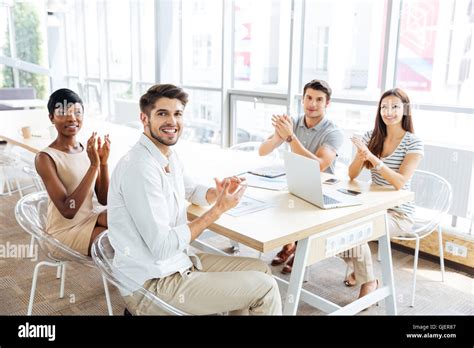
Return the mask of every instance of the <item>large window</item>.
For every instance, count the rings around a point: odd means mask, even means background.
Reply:
[[[183,83],[186,85],[197,85],[213,87],[220,87],[221,83],[222,53],[222,1],[184,0],[182,4],[182,57]]]
[[[78,1],[74,1],[68,5],[64,20],[66,35],[63,45],[67,56],[67,71],[68,75],[72,75],[79,76],[80,73],[84,75],[84,72],[80,72],[80,68],[86,66],[81,64],[83,58],[84,46],[86,43],[83,33],[79,30],[82,28],[82,3]]]
[[[9,19],[9,11],[7,6],[1,3],[0,4],[0,54],[1,54],[7,57],[11,57],[11,52],[9,44],[9,33],[8,29]],[[11,75],[12,73],[12,68],[4,65],[0,63],[0,68],[2,73],[0,75],[0,86],[5,87],[13,87],[13,79],[5,79],[6,74]]]
[[[272,115],[276,114],[280,115],[286,113],[286,101],[273,98],[231,95],[232,117],[234,125],[233,145],[246,142],[262,142],[273,133],[273,128],[271,122]]]
[[[363,0],[345,1],[342,7],[340,2],[325,0],[306,0],[304,11],[304,40],[302,54],[301,91],[305,83],[313,79],[321,79],[329,82],[335,94],[339,97],[374,99],[378,97],[380,91],[381,73],[381,66],[383,62],[384,28],[385,23],[386,1],[374,0]]]
[[[99,32],[97,10],[98,3],[94,1],[86,1],[83,3],[84,7],[84,14],[88,24],[84,26],[85,35],[88,39],[85,51],[86,57],[87,75],[90,77],[94,77],[98,78],[100,75],[100,58],[101,53],[99,50],[100,45],[99,40],[99,35],[96,34]]]
[[[108,48],[109,76],[114,78],[131,80],[131,36],[130,13],[130,1],[119,1],[120,5],[117,4],[117,1],[106,1],[106,8],[107,30]]]
[[[7,58],[3,61],[7,63],[1,66],[0,86],[11,87],[34,87],[37,97],[44,98],[49,90],[46,74],[48,73],[48,64],[46,30],[46,11],[44,2],[26,1],[17,1],[0,2],[0,56]]]
[[[155,0],[90,1],[86,0],[71,0],[66,3],[63,23],[66,33],[63,42],[58,44],[65,49],[67,57],[67,67],[54,67],[59,70],[65,69],[68,82],[83,98],[90,113],[114,121],[117,117],[115,107],[117,100],[132,99],[138,103],[139,96],[150,86],[155,83],[156,77],[156,45]],[[121,115],[118,119],[125,119]]]
[[[234,44],[233,51],[234,55],[233,74],[233,87],[239,89],[271,90],[285,92],[288,85],[289,51],[290,37],[290,17],[291,1],[279,0],[261,0],[257,1],[245,0],[234,0],[234,27],[233,36]]]
[[[221,129],[222,125],[221,98],[221,93],[211,91],[195,89],[186,89],[186,91],[189,95],[189,102],[186,107],[184,122],[185,125],[184,129],[183,138],[192,141],[202,143],[208,143],[217,145],[221,145],[222,134]]]
[[[412,0],[410,1],[403,1],[400,25],[400,33],[398,45],[398,56],[396,74],[396,84],[403,88],[407,89],[416,100],[421,103],[466,106],[473,107],[472,97],[474,88],[474,70],[472,66],[474,61],[473,44],[474,36],[474,6],[472,0]]]
[[[155,69],[155,43],[156,39],[155,34],[155,19],[154,12],[155,14],[154,0],[147,0],[138,2],[139,8],[139,34],[140,40],[138,40],[140,54],[139,57],[140,61],[139,68],[140,72],[139,76],[142,81],[153,82],[156,76]],[[140,90],[139,94],[141,94]]]

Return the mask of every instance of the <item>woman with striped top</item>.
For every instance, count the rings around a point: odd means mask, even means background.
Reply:
[[[411,111],[410,101],[406,93],[397,87],[386,92],[381,96],[378,106],[374,129],[364,134],[362,138],[355,137],[351,139],[357,150],[355,157],[349,168],[349,177],[352,179],[356,178],[364,167],[370,169],[373,184],[384,186],[392,186],[396,189],[410,189],[411,177],[422,159],[424,151],[423,143],[414,133]],[[378,281],[374,276],[371,253],[368,244],[366,243],[353,250],[350,257],[344,259],[348,262],[352,261],[355,271],[343,282],[348,286],[353,286],[358,283],[362,284],[360,289],[359,298],[375,290],[378,286]],[[410,230],[413,224],[414,207],[412,203],[406,203],[388,210],[390,236],[399,236]]]

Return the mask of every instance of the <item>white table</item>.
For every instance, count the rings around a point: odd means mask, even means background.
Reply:
[[[396,301],[386,209],[413,200],[413,192],[374,185],[365,182],[342,180],[332,188],[347,188],[362,192],[360,196],[362,204],[357,206],[323,210],[284,191],[274,191],[249,187],[245,194],[263,201],[274,203],[272,207],[246,215],[235,217],[224,213],[209,229],[221,235],[248,246],[260,252],[266,252],[279,249],[290,242],[298,241],[294,264],[289,282],[274,275],[282,290],[286,290],[284,301],[284,314],[295,316],[300,299],[324,312],[341,315],[354,314],[385,298],[386,314],[397,314]],[[343,307],[308,291],[302,288],[303,280],[306,267],[371,240],[378,240],[381,253],[382,279],[383,285],[370,294]],[[240,167],[244,164],[240,158],[228,150],[221,150],[214,153],[199,151],[199,147],[195,146],[186,153],[185,165],[189,173],[204,172],[210,177],[215,175],[213,171],[224,173],[226,168],[230,168],[225,174],[235,174],[243,169],[236,170],[236,166]],[[188,209],[188,219],[192,220],[204,213],[209,208],[190,205]],[[195,246],[208,251],[222,252],[202,241],[196,240]],[[325,173],[321,176],[323,181],[331,176]]]
[[[47,106],[47,100],[35,99],[7,99],[1,100],[0,98],[0,105],[2,105],[14,108],[32,109],[35,108],[46,108]]]

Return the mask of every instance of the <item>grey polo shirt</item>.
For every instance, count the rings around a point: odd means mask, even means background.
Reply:
[[[343,144],[344,136],[341,130],[330,120],[325,116],[321,122],[312,128],[308,128],[305,124],[304,119],[304,114],[296,120],[293,120],[293,129],[294,133],[298,139],[307,150],[314,153],[322,146],[326,146],[338,153],[340,148]],[[336,158],[324,172],[334,174]]]

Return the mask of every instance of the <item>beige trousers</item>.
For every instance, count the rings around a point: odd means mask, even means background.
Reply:
[[[371,251],[368,243],[364,243],[345,252],[339,255],[350,265],[352,264],[354,272],[355,278],[358,284],[363,284],[367,282],[375,280]],[[387,212],[389,232],[391,237],[402,236],[406,234],[406,231],[410,230],[413,224],[413,220],[406,215],[392,211]]]
[[[200,258],[203,270],[192,269],[188,275],[177,273],[158,279],[151,279],[145,282],[144,287],[169,304],[188,313],[198,315],[208,315],[228,312],[233,315],[281,315],[282,311],[281,299],[278,286],[268,266],[259,259],[208,254],[203,253],[196,255]],[[138,315],[161,315],[166,314],[155,305],[150,300],[136,291],[133,295],[123,297],[129,311]]]

